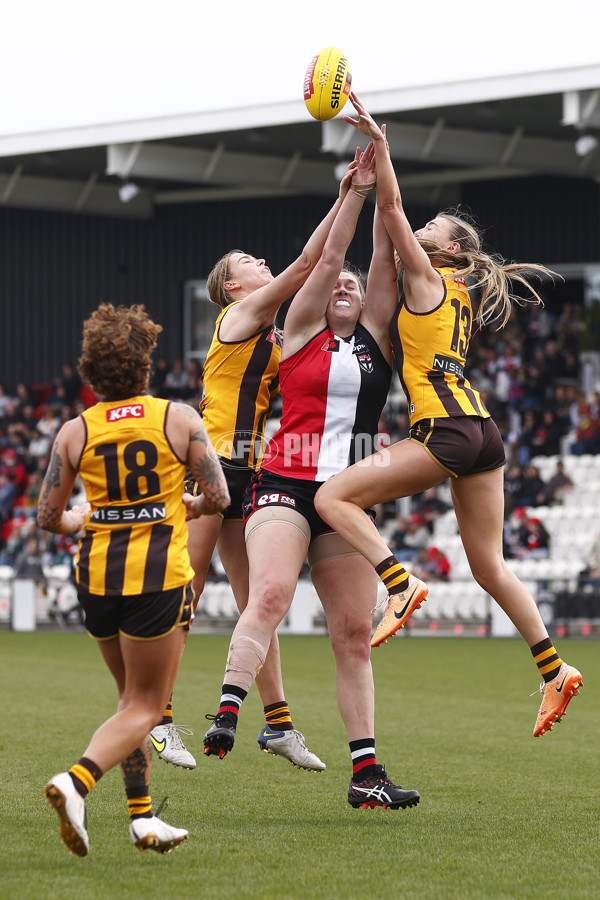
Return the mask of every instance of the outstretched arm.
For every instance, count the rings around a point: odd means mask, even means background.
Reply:
[[[343,116],[345,120],[373,140],[375,151],[377,178],[377,205],[394,246],[402,263],[405,273],[410,280],[423,278],[439,287],[439,278],[433,270],[429,258],[414,236],[403,207],[400,191],[394,170],[384,132],[378,126],[355,94],[351,92],[350,99],[359,116],[358,121],[349,116]]]
[[[376,207],[373,224],[373,252],[367,281],[366,300],[360,319],[367,329],[376,339],[385,357],[391,362],[392,351],[389,336],[389,326],[398,304],[398,277],[393,244],[385,226],[380,210]],[[385,138],[386,125],[381,130]]]
[[[272,324],[281,305],[293,296],[305,282],[320,258],[326,241],[332,226],[341,208],[344,199],[350,187],[353,173],[356,169],[360,152],[358,149],[355,157],[341,181],[338,196],[330,210],[309,238],[298,258],[268,284],[261,287],[244,298],[244,302],[236,305],[227,314],[222,322],[221,333],[225,340],[244,340]]]
[[[326,313],[329,300],[343,266],[347,249],[353,239],[359,215],[366,197],[375,184],[374,151],[371,142],[362,154],[357,153],[358,162],[352,176],[352,185],[332,226],[318,263],[303,287],[297,293],[286,315],[283,353],[284,357],[291,355],[326,324]]]

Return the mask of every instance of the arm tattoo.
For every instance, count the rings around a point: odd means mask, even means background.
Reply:
[[[191,420],[195,420],[198,418],[198,414],[196,410],[186,404],[178,404],[178,408]]]
[[[49,467],[46,475],[47,489],[60,487],[61,470],[62,468],[63,462],[55,443],[55,446],[52,451]]]
[[[49,501],[49,495],[51,490],[60,487],[63,460],[57,450],[56,442],[51,455],[50,463],[44,479],[38,502],[38,512],[37,517],[39,525],[49,531],[57,533],[61,525],[63,510],[51,505]]]
[[[209,441],[206,432],[201,430],[196,430],[190,437],[190,443],[200,443],[206,446],[208,446]]]
[[[228,504],[228,494],[227,487],[221,466],[204,428],[195,432],[190,438],[190,442],[202,443],[206,451],[202,457],[191,464],[192,475],[202,490],[206,512],[210,513],[222,510]]]

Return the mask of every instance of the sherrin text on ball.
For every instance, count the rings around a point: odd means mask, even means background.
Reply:
[[[303,93],[306,106],[311,115],[316,119],[322,121],[331,119],[339,113],[345,104],[351,90],[352,76],[347,57],[339,48],[331,46],[325,48],[313,57],[305,73]]]

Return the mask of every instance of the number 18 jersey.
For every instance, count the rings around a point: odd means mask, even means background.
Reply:
[[[476,390],[472,388],[463,373],[471,334],[473,312],[469,294],[463,278],[454,276],[455,269],[440,267],[439,272],[444,284],[444,296],[438,307],[426,313],[417,313],[410,310],[402,299],[390,327],[390,333],[396,366],[407,400],[411,426],[424,419],[456,417],[474,415],[486,418],[490,416]]]
[[[86,431],[86,439],[79,465],[79,471],[91,509],[87,519],[77,561],[77,581],[81,588],[94,595],[133,595],[167,590],[187,584],[194,577],[187,549],[187,529],[182,499],[186,465],[176,455],[165,433],[169,401],[142,394],[123,401],[100,402],[82,413]]]

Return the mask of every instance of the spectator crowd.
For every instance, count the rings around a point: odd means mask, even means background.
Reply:
[[[39,566],[70,564],[78,546],[70,537],[50,534],[40,529],[35,522],[39,493],[55,436],[63,423],[97,401],[91,389],[83,384],[73,363],[65,363],[59,376],[50,384],[17,384],[13,392],[8,392],[5,386],[0,383],[0,565],[8,565],[17,571],[26,557],[31,561],[33,547]],[[201,367],[193,360],[186,368],[179,359],[171,365],[163,358],[157,361],[151,387],[156,396],[186,401],[197,407],[201,396]],[[73,502],[80,502],[82,498],[73,497]],[[76,486],[81,491],[79,481]]]
[[[600,453],[600,390],[583,391],[579,363],[581,338],[586,326],[583,307],[567,303],[558,314],[530,303],[516,307],[507,326],[499,332],[488,328],[473,335],[468,376],[478,390],[504,436],[508,462],[505,474],[506,519],[506,556],[548,553],[548,537],[540,520],[525,516],[525,508],[560,503],[571,482],[560,459],[553,476],[545,483],[531,459],[541,455]],[[54,438],[61,424],[95,402],[93,392],[83,385],[74,365],[66,362],[52,384],[36,385],[19,384],[10,391],[0,384],[0,564],[14,567],[35,540],[44,567],[71,561],[76,549],[71,538],[42,532],[35,523],[38,496]],[[433,521],[447,508],[433,489],[412,499],[411,514],[398,520],[392,540],[394,552],[417,565],[425,578],[446,580],[449,576],[449,563],[432,544]],[[201,399],[202,366],[193,359],[189,364],[158,358],[151,382],[151,392],[157,396],[181,400],[197,407]],[[408,436],[409,421],[403,395],[399,390],[391,393],[380,424],[382,443],[400,440]],[[394,508],[380,510],[380,520],[397,513]]]

